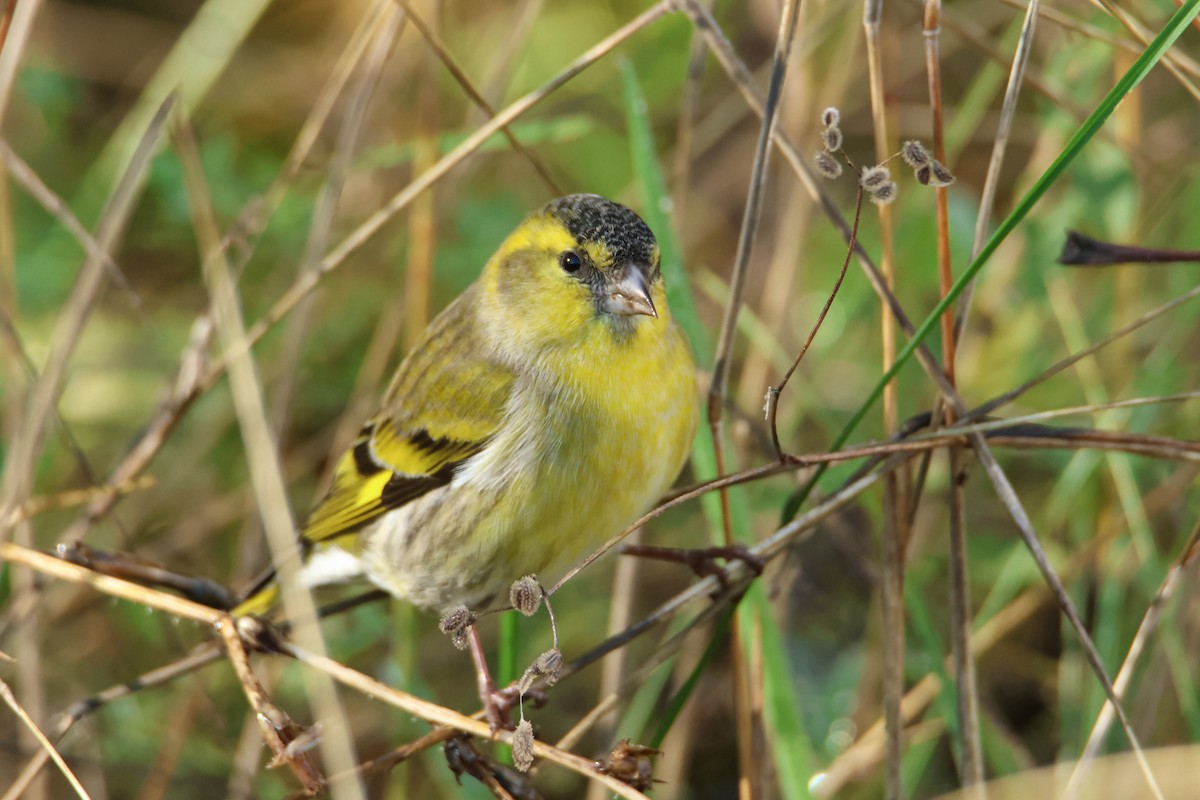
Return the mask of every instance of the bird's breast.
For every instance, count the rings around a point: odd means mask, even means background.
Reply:
[[[665,493],[675,479],[689,451],[697,415],[694,366],[682,336],[672,327],[670,340],[630,352],[575,352],[571,363],[544,364],[518,376],[506,407],[503,424],[487,446],[458,470],[451,484],[391,514],[385,524],[393,528],[370,557],[387,563],[388,590],[423,606],[441,608],[461,602],[471,605],[505,592],[512,581],[531,572],[552,581],[553,573],[632,522]],[[368,567],[369,574],[385,571]]]

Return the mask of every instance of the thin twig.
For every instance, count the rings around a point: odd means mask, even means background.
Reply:
[[[304,753],[291,753],[289,746],[297,734],[297,725],[280,709],[271,702],[266,692],[250,667],[249,657],[233,619],[226,615],[224,620],[215,626],[225,646],[227,657],[232,665],[250,705],[262,736],[278,762],[287,763],[308,794],[315,794],[323,788],[325,783]]]
[[[247,332],[246,346],[253,346],[285,315],[322,280],[369,240],[397,213],[408,206],[417,196],[443,177],[455,166],[472,154],[504,126],[518,118],[626,40],[667,13],[671,0],[661,0],[656,4],[585,52],[545,84],[515,101],[478,129],[384,204],[381,208],[349,234],[321,261],[318,269],[308,272],[294,283]],[[212,380],[223,371],[223,364],[218,364],[209,372]]]
[[[7,141],[0,139],[0,157],[8,170],[26,190],[80,245],[90,258],[98,259],[109,272],[109,276],[125,293],[132,307],[141,314],[143,322],[151,322],[144,314],[144,302],[115,260],[86,229],[63,199],[45,184],[40,177],[11,147]]]
[[[1075,352],[1059,361],[1019,386],[983,404],[970,412],[965,420],[978,420],[1016,399],[1030,390],[1115,341],[1135,331],[1188,301],[1200,296],[1200,285],[1144,313],[1112,333],[1085,348]]]
[[[1059,607],[1077,634],[1086,659],[1111,702],[1153,796],[1158,800],[1162,800],[1162,793],[1151,771],[1142,748],[1092,640],[1074,604],[1040,544],[1035,530],[1015,491],[981,434],[971,434],[972,445],[999,496],[1016,523],[1020,534],[1035,562],[1058,602]]]
[[[705,65],[707,58],[707,49],[699,32],[693,28],[690,36],[689,53],[680,99],[679,115],[676,130],[674,159],[672,171],[672,211],[675,219],[687,220],[687,202],[690,185],[691,168],[693,157],[693,138]],[[708,0],[708,7],[711,8],[713,0]]]
[[[1194,75],[1200,72],[1200,65],[1188,57],[1184,51],[1173,48],[1163,53],[1162,64],[1176,79],[1185,90],[1196,100],[1200,100],[1200,88],[1187,75],[1182,65],[1187,64],[1187,71]],[[1114,4],[1109,0],[1093,0],[1126,28],[1140,43],[1143,48],[1148,45],[1153,38],[1153,33],[1132,15]]]
[[[1016,109],[1033,45],[1037,19],[1039,15],[1040,0],[1029,0],[1019,40],[1015,50],[998,123],[988,168],[980,198],[971,253],[973,258],[981,251],[988,237],[993,209],[1003,165],[1015,118]],[[964,289],[956,306],[955,342],[961,339],[966,326],[973,298],[975,281],[971,281]]]
[[[493,733],[487,723],[405,693],[328,658],[287,643],[282,648],[288,655],[337,681],[366,695],[433,723],[450,727],[484,739],[493,738],[511,746],[513,732],[500,730]],[[535,756],[554,762],[590,780],[601,782],[618,795],[633,800],[646,800],[645,795],[619,780],[595,770],[593,762],[534,739],[533,752]]]
[[[89,795],[67,764],[61,755],[25,710],[21,707],[11,689],[4,681],[0,679],[0,695],[18,717],[22,723],[35,738],[43,750],[59,769],[78,797],[89,800]]]
[[[482,110],[488,118],[494,118],[497,113],[493,106],[477,88],[437,34],[413,8],[408,0],[392,0],[398,5],[403,8],[411,22],[456,81],[476,106]],[[556,196],[564,193],[554,180],[547,165],[536,153],[519,141],[510,127],[506,124],[499,129],[516,153],[526,159],[548,188]]]
[[[52,415],[65,381],[67,364],[87,324],[108,272],[102,259],[89,254],[80,270],[71,294],[59,316],[51,339],[50,356],[33,391],[27,412],[7,455],[0,492],[0,510],[16,508],[25,502],[32,489],[32,468],[45,434],[47,421]],[[161,128],[174,103],[172,95],[160,107],[140,141],[132,159],[109,199],[98,223],[96,239],[102,251],[112,250],[123,231],[137,197]]]
[[[92,501],[103,493],[110,492],[122,496],[154,487],[158,480],[152,476],[143,476],[132,481],[106,486],[96,486],[72,490],[68,490],[45,496],[32,496],[19,508],[11,510],[8,515],[0,518],[0,528],[27,520],[52,510],[64,509],[83,505]]]
[[[54,556],[7,542],[0,542],[0,560],[22,565],[59,579],[86,585],[105,594],[123,599],[183,618],[213,626],[223,618],[219,610],[152,589],[118,578],[99,574],[89,569],[62,560]]]
[[[777,426],[778,402],[783,391],[801,362],[825,319],[844,280],[857,238],[858,228],[861,217],[863,190],[859,187],[856,200],[856,206],[850,242],[837,279],[802,347],[782,378],[778,387],[769,386],[767,391],[765,412],[776,454],[781,461],[785,458],[779,438]]]
[[[1123,696],[1131,681],[1139,661],[1150,639],[1156,631],[1166,604],[1173,595],[1186,570],[1197,562],[1197,547],[1200,542],[1200,521],[1193,528],[1176,562],[1169,568],[1145,613],[1133,640],[1130,645],[1114,683],[1117,694]],[[1067,800],[1072,800],[1077,797],[1090,765],[1095,758],[1111,726],[1113,718],[1113,706],[1106,701],[1096,719],[1085,747],[1077,761],[1062,795]]]

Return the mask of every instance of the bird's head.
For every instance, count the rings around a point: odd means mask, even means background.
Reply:
[[[660,251],[653,233],[638,215],[626,207],[597,195],[578,194],[556,199],[524,220],[502,245],[483,272],[484,301],[514,344],[538,348],[573,346],[589,336],[611,336],[616,343],[633,341],[642,332],[661,330],[668,315],[659,264]]]

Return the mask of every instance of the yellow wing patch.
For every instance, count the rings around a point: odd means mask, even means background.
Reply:
[[[309,546],[353,533],[385,512],[399,507],[451,481],[455,470],[462,462],[479,452],[487,442],[469,442],[431,437],[426,431],[400,432],[389,418],[367,424],[351,448],[339,460],[330,491],[311,513],[302,536]],[[351,551],[356,549],[351,542],[338,542]]]

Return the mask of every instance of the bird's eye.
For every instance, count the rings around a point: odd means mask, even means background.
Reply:
[[[568,273],[576,273],[582,266],[582,262],[580,256],[573,251],[565,251],[559,257],[559,262],[562,269]]]

